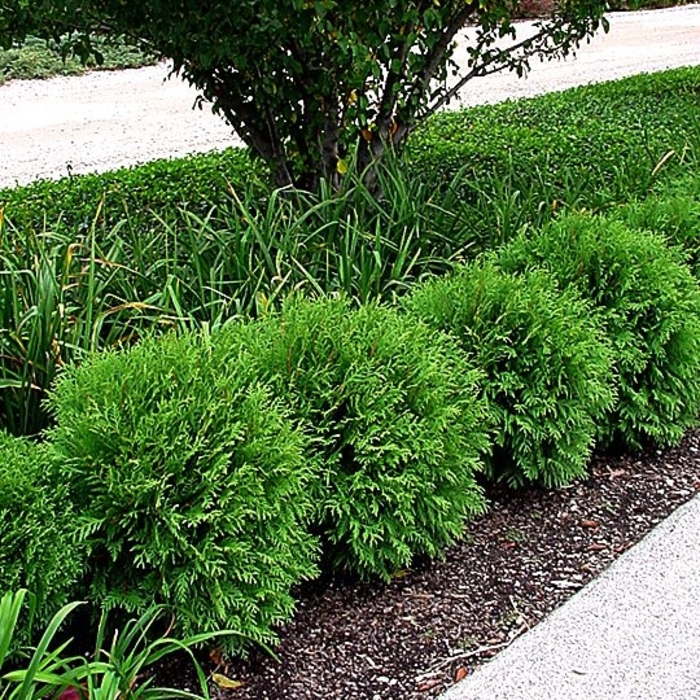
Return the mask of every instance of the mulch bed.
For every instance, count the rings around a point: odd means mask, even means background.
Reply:
[[[281,631],[276,660],[258,650],[246,661],[208,668],[243,683],[237,690],[223,690],[213,684],[212,695],[220,700],[352,700],[416,700],[435,697],[502,649],[605,569],[614,559],[644,536],[652,527],[700,490],[700,431],[692,431],[675,450],[652,450],[636,455],[598,455],[591,460],[590,478],[558,491],[533,489],[514,493],[503,490],[490,493],[492,505],[489,513],[473,523],[465,540],[449,550],[444,561],[418,563],[411,571],[402,572],[388,585],[327,581],[299,590],[299,608],[294,620]]]

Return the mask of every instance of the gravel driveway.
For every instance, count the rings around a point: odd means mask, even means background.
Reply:
[[[0,187],[26,183],[38,178],[56,178],[66,175],[69,169],[74,173],[97,172],[165,157],[222,148],[239,142],[222,120],[205,110],[192,110],[196,93],[177,77],[166,81],[168,67],[163,65],[113,73],[96,72],[80,77],[61,77],[43,81],[16,81],[0,87],[0,139],[1,149]],[[535,63],[528,78],[520,80],[513,74],[500,74],[473,81],[466,87],[461,104],[468,105],[533,95],[577,85],[674,67],[700,64],[700,4],[665,10],[612,14],[610,34],[600,34],[579,50],[577,57],[558,62]]]

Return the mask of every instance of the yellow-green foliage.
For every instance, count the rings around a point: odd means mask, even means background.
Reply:
[[[51,447],[25,439],[12,437],[0,431],[0,595],[20,589],[27,589],[35,606],[34,627],[46,623],[55,612],[68,601],[85,569],[85,548],[75,542],[79,514],[69,497],[69,492],[62,480],[56,477],[60,466]],[[30,616],[24,615],[20,619],[15,641],[27,643],[31,636]]]
[[[490,462],[489,476],[516,485],[534,481],[549,486],[562,485],[583,474],[592,445],[597,421],[612,403],[611,352],[603,341],[601,328],[590,317],[590,310],[574,291],[563,291],[544,273],[529,274],[521,277],[500,272],[491,265],[473,264],[444,279],[436,279],[417,287],[405,301],[407,310],[435,328],[454,334],[474,365],[485,372],[484,393],[496,417],[496,449]]]
[[[665,445],[677,442],[689,426],[695,424],[700,406],[700,291],[680,252],[667,247],[663,237],[640,230],[634,230],[610,218],[581,215],[566,216],[530,238],[520,236],[494,257],[504,270],[519,271],[539,267],[548,270],[562,287],[575,287],[596,309],[613,347],[620,394],[613,411],[600,425],[600,436],[603,442],[618,441],[635,448],[648,442]]]
[[[314,433],[309,459],[318,472],[312,489],[315,505],[313,528],[320,533],[331,564],[366,576],[377,575],[385,578],[410,563],[415,554],[439,555],[447,544],[459,538],[470,518],[484,509],[484,497],[474,478],[488,444],[489,416],[478,398],[477,374],[455,344],[418,321],[401,316],[394,310],[370,304],[354,311],[349,301],[343,298],[313,301],[291,300],[278,315],[270,315],[247,327],[231,327],[225,333],[235,349],[242,333],[256,361],[256,371],[272,383]]]
[[[305,458],[306,438],[289,419],[286,410],[264,385],[255,380],[251,358],[229,347],[228,366],[221,363],[206,335],[151,339],[128,351],[103,353],[63,373],[49,400],[58,425],[50,436],[66,462],[65,477],[71,488],[71,497],[83,516],[82,536],[92,545],[88,594],[94,603],[144,611],[157,602],[176,608],[176,629],[184,634],[229,628],[258,641],[272,638],[271,626],[288,619],[294,606],[289,587],[316,574],[317,545],[304,528],[311,506],[309,490],[313,473]],[[228,637],[224,642],[236,646],[240,640]]]

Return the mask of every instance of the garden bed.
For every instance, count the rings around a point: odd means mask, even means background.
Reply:
[[[343,700],[376,698],[404,700],[434,697],[497,653],[590,581],[666,516],[700,490],[700,431],[691,431],[677,449],[651,450],[635,455],[596,455],[591,463],[589,477],[561,490],[492,491],[490,511],[471,525],[466,541],[449,549],[445,561],[425,562],[385,586],[326,581],[299,591],[299,609],[293,621],[282,631],[277,662],[264,652],[256,652],[249,661],[215,669],[245,684],[234,692],[211,688],[214,695],[232,700],[303,699]],[[171,668],[169,683],[179,675]]]

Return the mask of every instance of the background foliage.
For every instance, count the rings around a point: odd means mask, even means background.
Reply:
[[[8,81],[18,79],[41,79],[61,75],[78,75],[92,69],[114,70],[139,67],[155,63],[154,59],[148,57],[140,51],[117,40],[107,43],[103,40],[97,40],[96,46],[102,57],[102,61],[99,65],[94,58],[84,64],[73,56],[63,57],[57,45],[29,36],[21,46],[0,50],[0,85]]]

